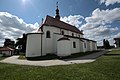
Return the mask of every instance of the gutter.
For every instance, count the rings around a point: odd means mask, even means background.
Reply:
[[[41,35],[41,57],[42,55],[42,33]]]

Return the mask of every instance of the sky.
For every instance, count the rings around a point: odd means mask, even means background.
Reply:
[[[23,34],[23,33],[36,32],[42,22],[42,18],[45,19],[46,15],[55,16],[56,2],[58,2],[58,6],[59,6],[61,20],[72,25],[74,25],[81,30],[83,30],[84,36],[86,38],[91,39],[97,41],[97,45],[100,46],[102,46],[102,42],[104,38],[105,39],[109,40],[110,44],[114,46],[114,42],[113,38],[118,37],[120,37],[120,0],[0,0],[0,46],[2,46],[4,42],[5,38],[10,38],[11,40],[15,40]]]

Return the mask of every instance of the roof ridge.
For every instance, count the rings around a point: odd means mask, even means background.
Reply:
[[[56,20],[64,23],[73,27],[77,27],[70,24],[60,20],[58,20],[51,16],[47,15],[47,16],[52,18]],[[78,27],[77,29],[79,30]]]
[[[44,22],[40,27],[38,31],[41,29],[43,29],[41,28],[45,25],[48,25],[51,26],[49,25],[53,26],[63,29],[64,29],[78,33],[83,34],[77,27],[63,21],[55,19],[54,17],[47,15],[45,21]]]

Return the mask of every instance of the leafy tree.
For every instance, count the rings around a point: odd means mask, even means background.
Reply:
[[[106,40],[106,48],[109,49],[110,49],[110,45],[108,40]]]
[[[14,49],[15,47],[15,42],[10,40],[11,39],[5,39],[4,46],[5,47],[9,47]]]
[[[22,38],[17,38],[17,43],[16,41],[15,47],[19,47],[17,48],[21,51],[19,52],[24,52],[25,54],[26,48],[27,35],[25,34],[24,33]]]
[[[110,49],[110,46],[109,41],[104,39],[103,41],[103,45],[105,49]]]
[[[104,38],[103,43],[104,48],[106,48],[106,40]]]

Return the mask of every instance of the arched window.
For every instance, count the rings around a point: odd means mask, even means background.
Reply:
[[[72,36],[74,36],[74,33],[72,33]]]
[[[63,34],[61,35],[64,35],[64,31],[60,32]]]
[[[76,48],[76,44],[77,43],[73,42],[73,48]]]
[[[50,38],[50,31],[47,31],[46,34],[46,38]]]
[[[86,48],[86,43],[84,43],[84,48]]]

